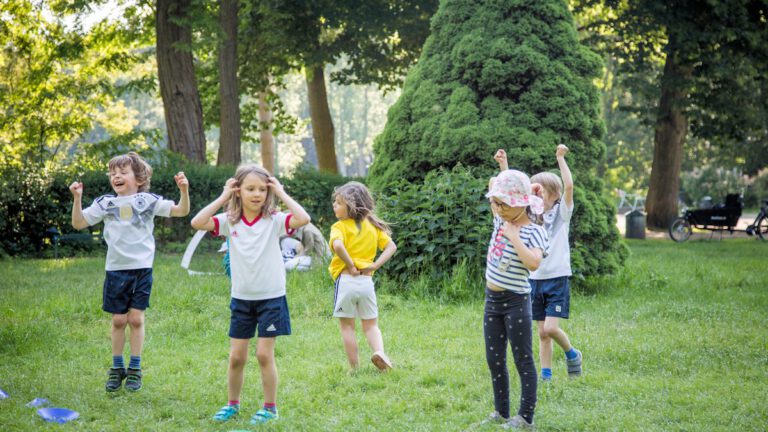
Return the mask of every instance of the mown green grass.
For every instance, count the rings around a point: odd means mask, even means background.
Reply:
[[[569,381],[561,353],[555,356],[553,384],[540,388],[536,420],[538,431],[661,431],[764,430],[768,420],[768,348],[765,318],[768,307],[768,244],[745,240],[691,242],[681,245],[666,241],[631,241],[632,257],[623,273],[591,282],[588,293],[572,296],[572,318],[564,326],[585,357],[585,376]],[[189,276],[178,266],[179,256],[158,254],[151,307],[147,314],[147,337],[143,359],[145,388],[137,394],[105,394],[103,386],[110,363],[109,315],[100,311],[103,257],[60,260],[0,260],[0,386],[11,398],[0,401],[0,430],[165,431],[225,431],[250,428],[247,421],[262,401],[257,361],[252,357],[247,367],[241,418],[222,426],[209,419],[226,400],[227,337],[229,292],[225,276]],[[336,322],[330,317],[333,289],[323,269],[289,276],[288,293],[294,335],[277,339],[277,358],[281,381],[278,395],[281,419],[266,429],[284,431],[379,430],[395,431],[496,430],[497,426],[473,426],[493,409],[482,339],[482,280],[478,280],[473,300],[457,304],[380,293],[381,325],[387,349],[397,367],[390,374],[380,374],[367,362],[357,373],[349,374]],[[47,398],[56,406],[74,409],[82,415],[77,421],[63,425],[45,424],[26,403],[37,397]],[[196,267],[217,268],[218,256],[196,256]],[[517,398],[517,378],[512,371],[513,398]],[[361,336],[362,356],[371,355]]]

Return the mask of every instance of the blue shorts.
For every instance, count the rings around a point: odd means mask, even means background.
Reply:
[[[569,315],[570,296],[569,277],[564,276],[556,278],[540,280],[529,280],[532,289],[531,293],[532,299],[532,315],[534,321],[544,321],[546,317],[557,317],[567,319]]]
[[[291,334],[291,329],[289,311],[286,296],[263,300],[244,300],[232,298],[230,304],[231,316],[229,337],[239,339],[252,339],[255,335],[258,326],[258,337],[273,337]]]
[[[153,281],[152,268],[147,268],[143,269],[106,271],[106,275],[103,288],[103,310],[115,314],[127,314],[130,308],[141,310],[146,310],[149,306],[149,300]]]

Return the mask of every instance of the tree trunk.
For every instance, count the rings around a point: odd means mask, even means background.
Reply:
[[[334,143],[334,128],[328,104],[326,88],[324,78],[323,68],[320,66],[307,70],[307,74],[306,78],[313,135],[317,152],[319,170],[334,173],[339,173],[338,168]]]
[[[276,174],[275,169],[275,150],[273,133],[272,113],[266,98],[267,92],[263,91],[259,93],[259,117],[262,164],[264,168],[274,175]]]
[[[224,38],[220,46],[218,55],[220,110],[220,142],[217,159],[217,165],[238,165],[241,161],[241,137],[239,95],[237,72],[237,62],[238,14],[239,0],[220,0],[219,22],[224,34]]]
[[[179,49],[178,46],[187,47],[191,46],[191,33],[189,28],[177,24],[172,21],[186,18],[187,10],[190,6],[190,0],[157,0],[156,23],[158,75],[169,141],[169,150],[185,155],[190,161],[205,163],[205,139],[202,116],[202,109],[194,69],[192,53],[185,49]]]
[[[649,228],[667,229],[669,225],[678,215],[678,196],[680,184],[680,172],[685,140],[688,129],[688,121],[683,109],[687,92],[686,82],[691,76],[691,67],[679,64],[677,51],[672,37],[670,37],[663,75],[661,79],[661,95],[655,128],[654,151],[648,195],[646,200],[647,224]]]

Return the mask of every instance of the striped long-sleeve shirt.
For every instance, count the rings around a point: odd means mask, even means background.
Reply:
[[[497,215],[494,219],[494,228],[489,245],[487,257],[486,280],[494,286],[512,291],[521,294],[529,293],[531,289],[528,281],[529,271],[523,264],[513,246],[503,234],[503,220]],[[530,249],[539,248],[546,257],[549,245],[545,228],[533,223],[521,227],[520,236],[523,243]]]

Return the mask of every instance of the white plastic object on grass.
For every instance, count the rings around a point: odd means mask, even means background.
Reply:
[[[190,241],[186,249],[181,262],[181,267],[188,271],[188,275],[217,275],[221,273],[215,272],[201,272],[188,269],[193,255],[196,249],[200,242],[207,232],[208,231],[200,230],[195,233],[195,234]]]

